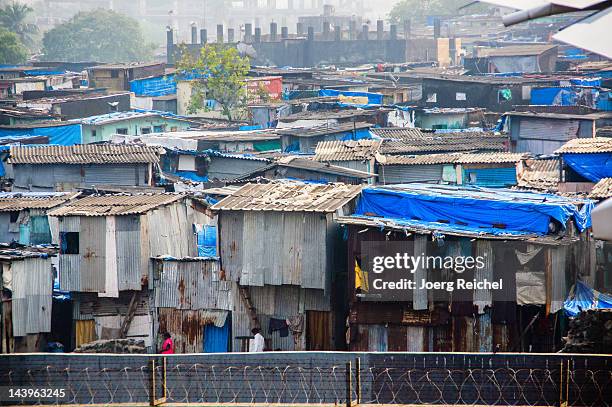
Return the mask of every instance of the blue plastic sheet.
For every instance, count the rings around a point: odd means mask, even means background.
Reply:
[[[208,182],[209,180],[207,176],[199,176],[196,172],[184,171],[177,171],[175,172],[171,172],[170,174],[196,182]]]
[[[21,129],[0,129],[0,139],[7,138],[23,137],[44,136],[49,138],[49,144],[67,146],[81,143],[82,128],[80,124],[68,124],[68,125],[33,128]]]
[[[474,232],[484,232],[496,234],[517,234],[534,233],[543,235],[547,233],[550,221],[555,218],[563,227],[572,217],[581,232],[590,226],[593,202],[586,199],[581,209],[568,200],[554,195],[536,194],[510,191],[505,189],[436,187],[418,184],[412,184],[392,189],[381,187],[367,188],[362,191],[356,211],[356,215],[397,219],[405,222],[430,223],[441,224],[451,228]]]
[[[570,294],[564,302],[564,310],[567,315],[573,317],[577,316],[581,311],[593,309],[612,309],[612,296],[596,291],[580,281],[577,281]]]
[[[165,75],[163,76],[153,77],[149,78],[137,79],[130,82],[130,90],[138,96],[163,96],[177,93],[177,84],[174,75]]]
[[[383,105],[383,95],[378,93],[364,92],[359,92],[343,91],[328,89],[320,89],[319,92],[319,96],[324,97],[336,97],[363,98],[367,98],[367,104],[359,103],[360,104],[346,103],[341,103],[341,104],[353,106],[364,106]]]
[[[212,225],[194,225],[195,232],[197,237],[197,243],[198,257],[217,257],[217,227]]]
[[[576,153],[563,154],[563,161],[578,174],[592,182],[598,182],[602,179],[612,177],[612,153],[575,154]]]

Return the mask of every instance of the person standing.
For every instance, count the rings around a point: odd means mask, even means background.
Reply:
[[[249,352],[253,353],[256,352],[263,352],[264,350],[265,344],[265,340],[259,328],[253,328],[252,331],[253,336],[254,334],[254,338],[249,340]]]
[[[174,344],[170,334],[166,332],[165,334],[164,332],[164,340],[162,345],[162,349],[161,353],[164,354],[174,354]]]

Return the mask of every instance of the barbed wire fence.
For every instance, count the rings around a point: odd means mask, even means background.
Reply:
[[[94,355],[87,355],[86,361],[68,357],[67,363],[53,364],[53,357],[45,365],[10,364],[0,363],[0,384],[6,387],[49,388],[64,388],[65,397],[33,400],[16,400],[13,404],[3,400],[3,404],[110,405],[197,404],[224,405],[338,405],[353,406],[357,404],[380,405],[485,405],[548,406],[612,406],[612,371],[607,363],[593,367],[576,366],[570,358],[560,359],[540,368],[503,366],[460,366],[432,367],[423,362],[421,366],[397,355],[391,362],[387,359],[371,360],[367,357],[348,354],[344,363],[318,363],[314,361],[283,363],[279,360],[272,360],[266,363],[260,359],[247,363],[197,363],[198,356],[165,358],[158,356],[139,357],[127,364],[125,357],[96,362]]]

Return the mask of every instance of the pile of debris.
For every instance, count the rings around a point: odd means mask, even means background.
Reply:
[[[574,318],[570,320],[569,327],[568,336],[563,338],[565,344],[562,352],[567,353],[608,353],[612,347],[612,309],[593,310],[583,311]]]
[[[146,353],[146,349],[144,340],[131,339],[108,339],[98,340],[84,344],[75,349],[74,352],[79,353],[107,353],[130,354],[141,354]]]

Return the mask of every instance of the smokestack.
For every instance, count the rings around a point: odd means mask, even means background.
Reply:
[[[384,21],[382,20],[378,20],[377,23],[377,40],[379,41],[383,40],[384,36]]]
[[[304,32],[304,24],[302,22],[298,22],[296,26],[296,31],[298,36],[301,36]]]
[[[205,29],[201,29],[200,32],[200,43],[202,44],[206,44],[207,42],[207,30]]]
[[[354,20],[350,20],[349,25],[349,39],[351,40],[355,40],[356,38],[356,29],[357,31],[356,25],[356,21]]]
[[[244,42],[249,43],[253,42],[252,41],[252,24],[250,23],[246,23],[245,26]]]
[[[224,41],[224,28],[223,24],[218,24],[217,27],[217,43],[223,43]]]
[[[227,33],[228,31],[228,41],[229,43],[233,43],[234,41],[234,36],[235,30],[232,28],[228,28]]]
[[[254,42],[256,43],[260,43],[261,41],[261,29],[260,27],[256,27],[254,33]]]
[[[283,39],[287,39],[289,36],[289,32],[288,27],[284,26],[282,27],[281,28],[281,38]]]
[[[391,25],[390,26],[390,40],[396,40],[397,38],[397,25],[393,24]]]
[[[366,24],[365,23],[362,27],[362,39],[364,40],[368,40],[369,38],[369,26]]]
[[[198,32],[197,29],[197,25],[194,23],[192,23],[191,28],[191,43],[193,44],[197,44],[197,36]]]
[[[336,42],[338,42],[342,40],[342,29],[340,25],[336,25],[334,28],[334,38]]]
[[[434,27],[434,38],[436,39],[440,37],[441,35],[441,23],[439,18],[437,17],[435,17],[433,22],[434,24],[433,29]]]
[[[275,22],[271,22],[270,25],[270,41],[273,42],[277,41],[277,23]]]
[[[329,21],[324,21],[323,24],[323,36],[324,40],[328,40],[330,36],[330,34],[331,26]]]
[[[314,33],[314,27],[310,26],[308,28],[308,41],[314,41],[315,34]]]

